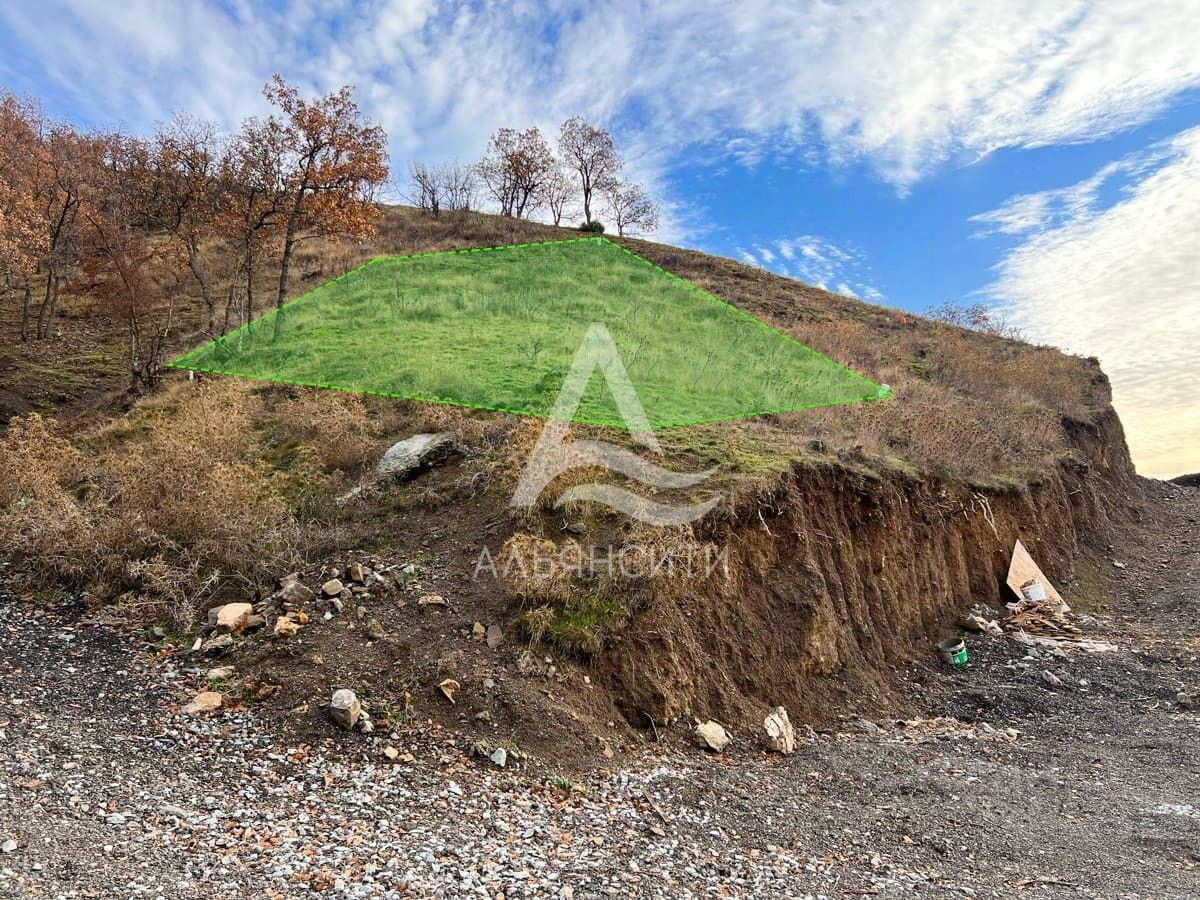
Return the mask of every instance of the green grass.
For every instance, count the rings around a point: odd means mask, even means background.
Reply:
[[[605,238],[375,259],[223,338],[202,345],[171,364],[179,368],[547,417],[590,324],[600,322],[608,328],[652,427],[666,427],[872,399],[881,395],[879,386]],[[577,421],[606,426],[625,425],[603,377],[593,377],[573,417]]]

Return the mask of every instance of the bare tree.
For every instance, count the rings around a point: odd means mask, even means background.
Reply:
[[[468,211],[474,206],[478,193],[478,183],[475,168],[455,162],[433,166],[417,162],[409,167],[410,185],[408,198],[414,205],[436,217],[442,210],[453,211]]]
[[[440,179],[442,188],[443,206],[447,211],[468,211],[476,206],[479,190],[478,178],[474,167],[454,162],[440,167]]]
[[[88,141],[68,125],[51,126],[45,137],[44,165],[38,175],[38,200],[46,236],[47,249],[42,268],[45,275],[45,290],[37,320],[36,335],[39,340],[48,336],[56,312],[61,282],[75,270],[81,259],[78,230],[78,216],[86,168],[82,159],[92,148]]]
[[[439,216],[442,203],[442,182],[436,167],[431,167],[424,164],[415,163],[410,165],[409,173],[410,181],[410,187],[408,199],[421,210],[430,214],[435,217]]]
[[[951,300],[947,300],[940,304],[927,310],[926,315],[933,320],[981,332],[987,334],[1017,340],[1025,340],[1025,335],[1021,328],[1006,320],[1000,312],[983,304],[974,304],[963,306]]]
[[[621,181],[613,181],[604,185],[603,196],[617,230],[618,235],[635,234],[654,231],[658,228],[659,208],[649,197],[640,185]]]
[[[571,172],[565,169],[563,165],[556,161],[543,186],[542,193],[553,220],[554,226],[559,226],[569,206],[574,200],[577,195],[576,184]]]
[[[497,203],[502,215],[523,218],[537,209],[542,201],[542,189],[554,166],[554,158],[539,128],[533,127],[520,132],[510,128],[501,128],[490,139],[487,153],[476,168],[487,191]]]
[[[578,175],[585,222],[590,225],[592,221],[592,202],[595,195],[617,179],[623,165],[611,134],[588,124],[577,116],[565,121],[561,127],[559,139],[559,149],[564,162]]]
[[[188,269],[199,286],[207,312],[208,335],[214,336],[216,327],[216,301],[208,265],[202,252],[202,240],[215,232],[228,186],[220,176],[226,147],[214,124],[178,115],[171,124],[156,133],[147,178],[156,197],[145,206],[158,226],[178,240],[186,252]]]
[[[260,252],[284,225],[289,196],[284,170],[286,149],[277,123],[252,118],[245,121],[222,160],[221,177],[226,187],[219,225],[220,229],[240,250],[238,266],[243,275],[240,299],[236,281],[231,282],[221,333],[229,329],[232,308],[238,300],[242,321],[251,321],[254,314],[254,275]]]

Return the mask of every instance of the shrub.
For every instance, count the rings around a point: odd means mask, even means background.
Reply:
[[[89,590],[97,601],[124,598],[142,613],[162,617],[181,627],[189,626],[196,613],[221,600],[243,597],[296,562],[299,530],[277,488],[267,477],[252,440],[249,398],[242,387],[224,384],[185,390],[178,406],[161,405],[144,411],[138,429],[125,422],[124,432],[89,455],[54,434],[52,425],[36,416],[14,420],[0,444],[0,456],[7,462],[0,474],[0,548],[18,562],[19,574],[32,586],[64,584]]]
[[[594,221],[581,223],[578,227],[579,230],[583,232],[597,234],[603,234],[605,231],[605,227],[602,222],[596,220],[592,220]]]

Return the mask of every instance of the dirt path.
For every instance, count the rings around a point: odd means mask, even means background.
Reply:
[[[1182,708],[1177,695],[1200,690],[1200,490],[1159,485],[1148,523],[1111,551],[1123,597],[1086,627],[1121,644],[1119,653],[1025,660],[1025,650],[1006,638],[971,637],[972,665],[953,674],[933,663],[914,665],[909,676],[927,714],[958,719],[902,728],[893,723],[847,722],[842,733],[816,736],[786,760],[748,750],[709,758],[674,741],[588,779],[574,793],[466,758],[453,735],[418,724],[393,742],[413,759],[391,764],[351,740],[288,748],[265,719],[243,709],[195,720],[176,711],[197,682],[177,661],[152,659],[144,644],[62,610],[40,611],[0,599],[0,896],[150,897],[357,896],[525,897],[864,896],[1196,897],[1200,889],[1200,711]]]

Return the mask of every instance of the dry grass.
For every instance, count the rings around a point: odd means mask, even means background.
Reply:
[[[9,463],[0,474],[0,547],[17,561],[26,579],[35,584],[65,583],[88,589],[99,600],[135,594],[138,608],[184,627],[208,605],[230,596],[244,597],[294,563],[300,534],[284,500],[257,460],[246,392],[236,385],[213,385],[203,390],[174,390],[172,403],[158,402],[94,435],[91,449],[77,449],[55,434],[52,424],[36,416],[14,420],[0,444],[0,453]]]

